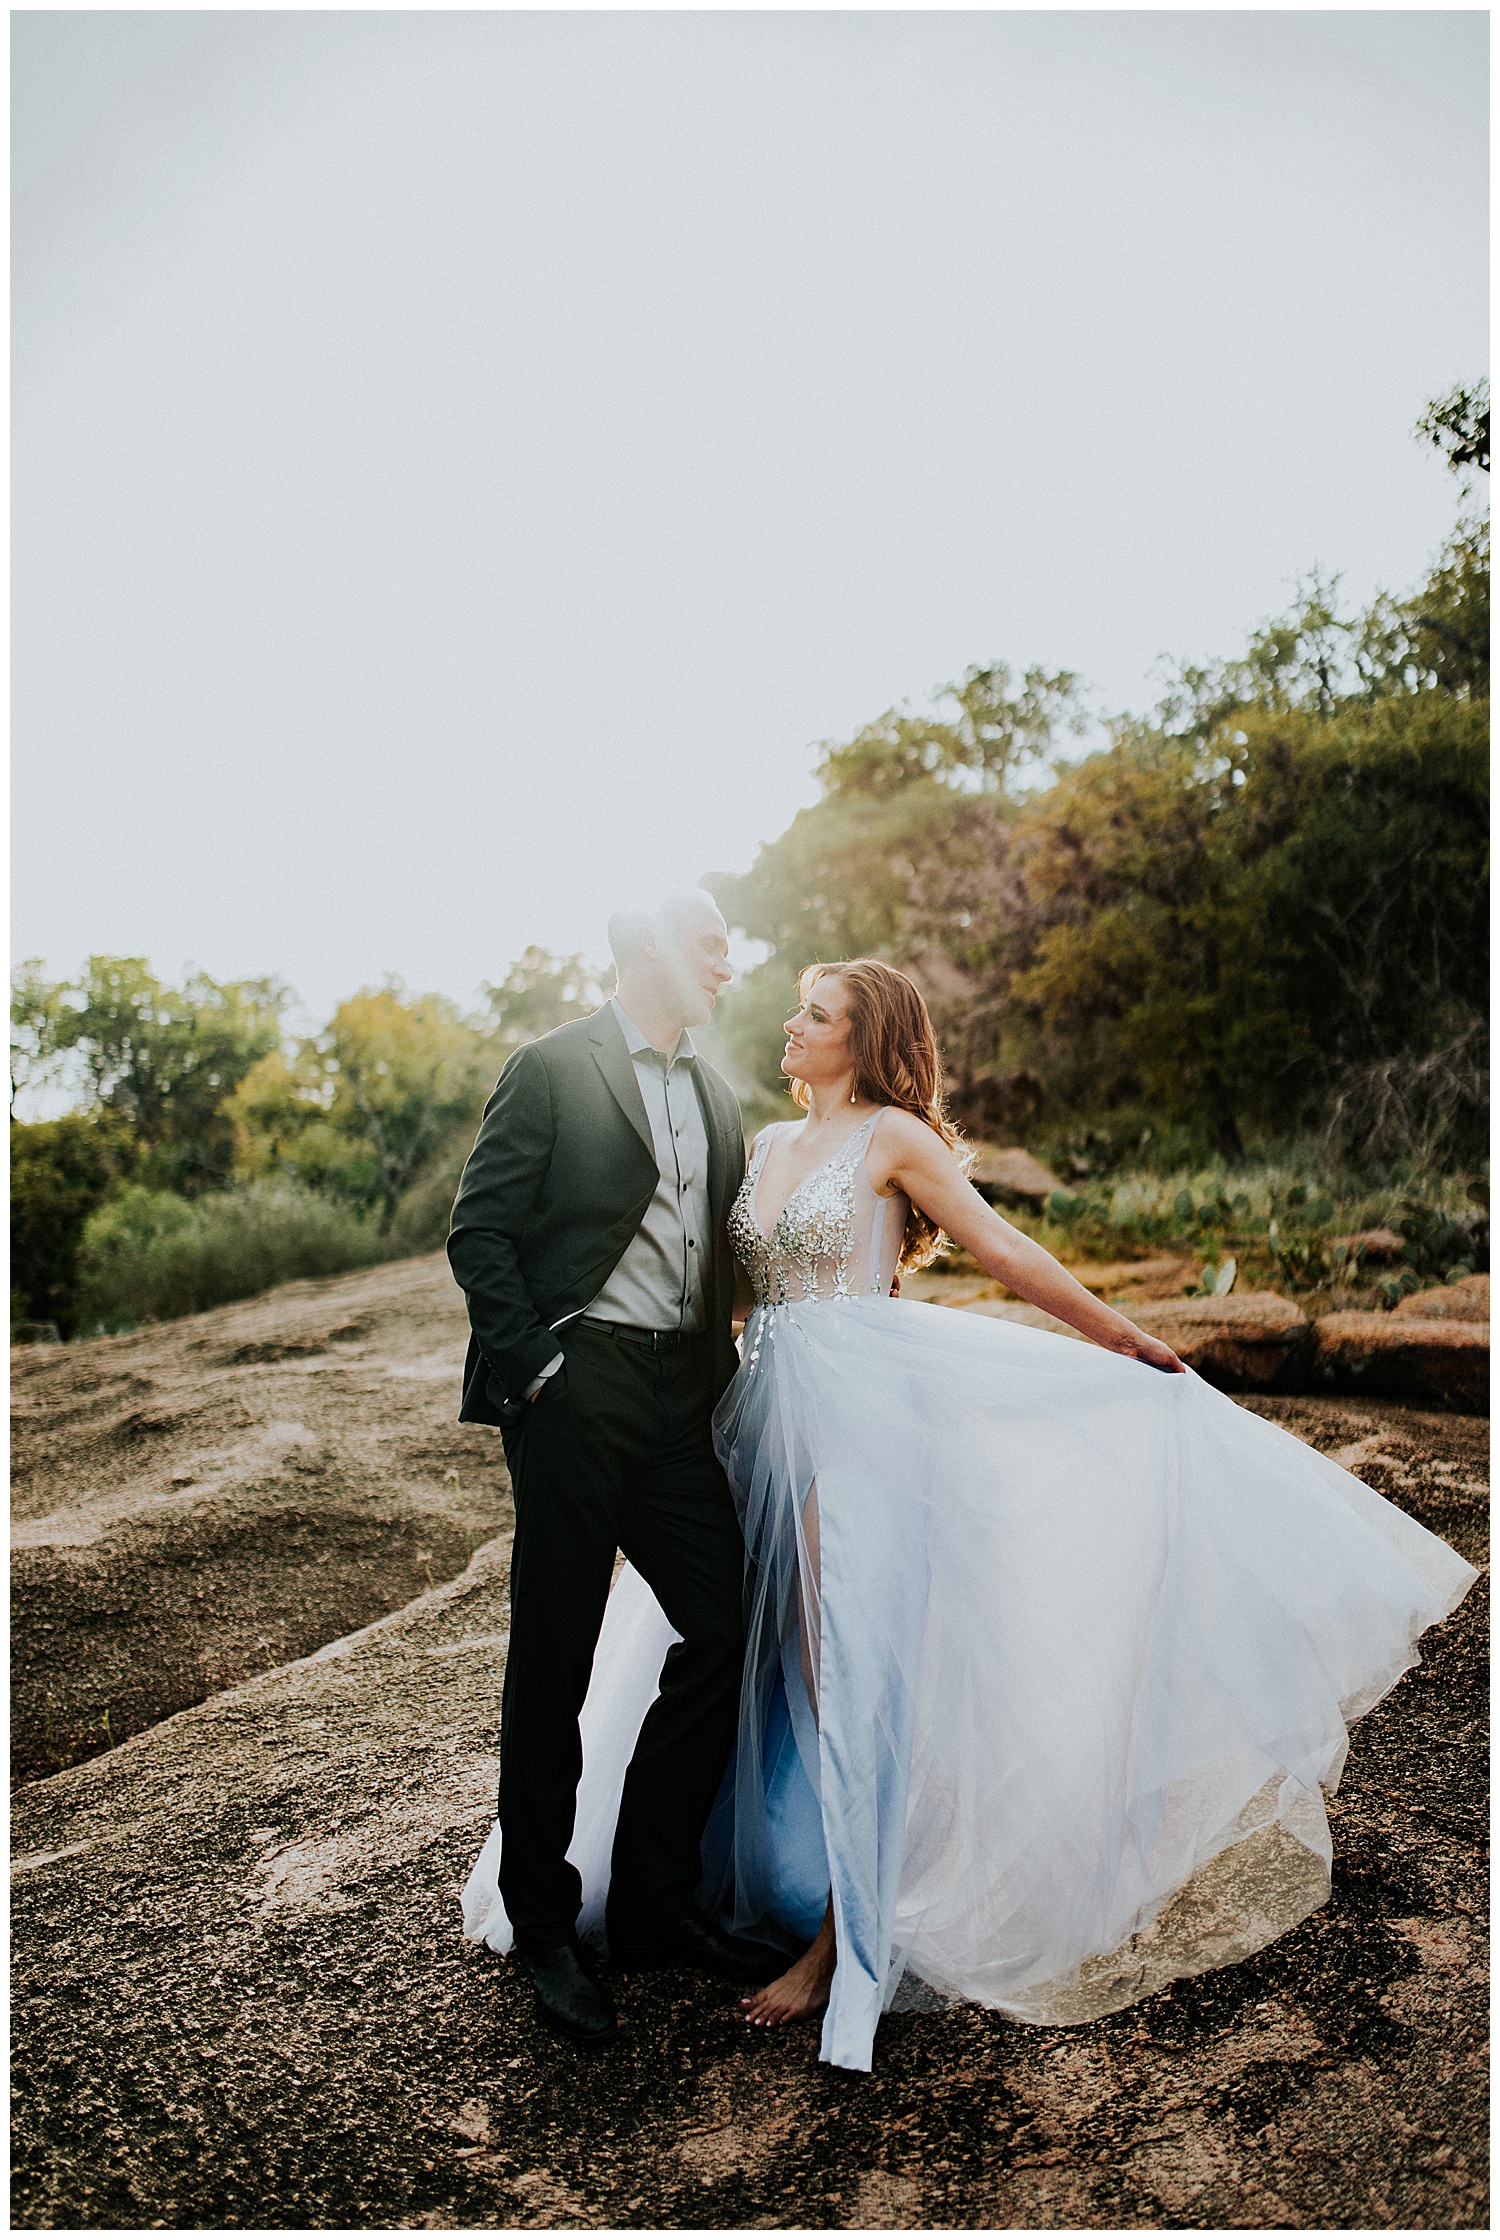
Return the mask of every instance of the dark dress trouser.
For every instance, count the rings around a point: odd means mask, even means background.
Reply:
[[[503,1691],[499,1815],[502,1833],[501,1893],[519,1946],[544,1946],[572,1936],[582,1895],[579,1874],[568,1860],[582,1756],[578,1725],[618,1548],[645,1579],[681,1640],[666,1655],[658,1698],[648,1712],[627,1772],[613,1852],[608,1917],[616,1928],[669,1920],[690,1905],[701,1875],[700,1840],[733,1743],[742,1671],[744,1550],[729,1487],[712,1449],[713,1345],[710,1336],[664,1351],[575,1322],[559,1333],[566,1362],[504,1435],[517,1515],[511,1574],[511,1628]]]

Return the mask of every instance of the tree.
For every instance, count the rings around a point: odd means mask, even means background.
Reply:
[[[1416,424],[1415,432],[1427,438],[1442,451],[1451,470],[1464,477],[1476,470],[1489,472],[1489,437],[1490,405],[1488,380],[1483,378],[1471,385],[1458,384],[1443,397],[1432,401]]]
[[[12,1321],[52,1322],[65,1339],[73,1334],[77,1315],[80,1245],[87,1219],[113,1195],[132,1170],[135,1149],[129,1130],[113,1115],[73,1113],[49,1122],[11,1123],[11,1253]]]
[[[44,959],[32,958],[24,961],[12,986],[10,1100],[12,1118],[18,1097],[29,1097],[58,1085],[66,1065],[70,984],[46,979]]]
[[[556,957],[541,947],[529,946],[499,984],[484,984],[482,992],[487,999],[491,1039],[502,1053],[598,1008],[602,998],[597,975],[583,964],[581,956]]]
[[[232,1173],[236,1141],[223,1104],[251,1068],[278,1044],[286,990],[272,980],[220,984],[201,972],[174,990],[157,979],[144,959],[94,956],[78,981],[45,982],[39,959],[28,965],[13,998],[13,1034],[20,1045],[22,1065],[34,1071],[70,1053],[79,1067],[87,1107],[117,1119],[142,1149],[141,1179],[191,1195],[222,1184]]]
[[[1234,1156],[1243,1132],[1328,1127],[1348,1150],[1382,1158],[1477,1156],[1483,1115],[1488,534],[1463,520],[1418,593],[1347,614],[1335,579],[1309,577],[1289,614],[1264,625],[1237,659],[1180,671],[1152,716],[1115,719],[1110,746],[1054,770],[1050,787],[1015,783],[1054,726],[1077,710],[1073,679],[1030,672],[1017,693],[1001,666],[967,672],[953,717],[890,712],[822,755],[823,798],[759,853],[749,873],[708,881],[731,924],[767,942],[773,953],[723,1005],[724,1040],[768,1091],[778,1084],[782,1020],[801,964],[869,950],[909,969],[928,996],[954,1106],[976,1127],[1102,1117],[1141,1106]],[[1483,417],[1471,397],[1444,421],[1477,446]]]
[[[359,1208],[379,1208],[381,1234],[388,1235],[400,1200],[422,1178],[424,1206],[413,1232],[425,1237],[438,1220],[426,1197],[452,1197],[462,1156],[466,1155],[489,1089],[512,1048],[596,1007],[599,990],[578,957],[559,958],[532,946],[499,983],[485,988],[486,1012],[468,1017],[445,996],[408,994],[397,979],[341,1003],[326,1029],[289,1051],[271,1051],[240,1081],[227,1111],[238,1138],[237,1170],[246,1179],[280,1173]],[[403,1217],[402,1236],[414,1225]]]
[[[449,999],[436,995],[406,997],[396,981],[377,991],[366,990],[339,1006],[321,1044],[335,1079],[328,1117],[334,1127],[362,1138],[373,1147],[382,1232],[389,1228],[401,1193],[455,1128],[474,1122],[490,1068],[483,1042]]]
[[[290,1052],[280,1048],[266,1054],[242,1079],[225,1107],[236,1138],[235,1168],[239,1180],[253,1181],[281,1175],[347,1204],[362,1208],[373,1201],[377,1168],[372,1145],[329,1119],[335,1083],[317,1036],[306,1038]]]
[[[848,787],[801,811],[781,838],[761,849],[747,874],[712,874],[704,881],[731,925],[768,944],[773,954],[719,1001],[715,1027],[733,1062],[768,1087],[778,1082],[783,1020],[795,1003],[797,973],[808,963],[864,954],[904,955],[913,886],[936,875],[955,829],[974,800],[925,773],[898,789]]]
[[[292,1058],[271,1053],[239,1087],[231,1112],[241,1131],[240,1169],[251,1174],[279,1168],[311,1186],[380,1209],[381,1233],[388,1231],[401,1195],[458,1128],[475,1124],[492,1065],[487,1036],[445,996],[408,994],[396,979],[379,988],[363,990],[339,1006],[325,1031],[304,1041]]]
[[[1034,1013],[1052,1050],[1047,1072],[1059,1101],[1097,1109],[1135,1100],[1200,1125],[1217,1148],[1234,1153],[1243,1123],[1277,1131],[1343,1114],[1352,1148],[1373,1152],[1380,1129],[1357,1122],[1355,1082],[1439,1047],[1470,1053],[1483,1002],[1485,711],[1432,690],[1366,704],[1355,698],[1327,718],[1310,709],[1240,710],[1233,733],[1202,740],[1136,727],[1063,778],[1016,833],[1017,856],[1035,928],[1032,960],[1007,980],[1009,1002]],[[1442,1083],[1431,1075],[1420,1143],[1380,1145],[1382,1155],[1471,1141],[1478,1110],[1451,1066]]]
[[[986,1031],[973,967],[986,942],[980,917],[1006,854],[1006,833],[1017,812],[1016,779],[1036,763],[1061,729],[1077,732],[1084,722],[1072,674],[1028,670],[1016,689],[1005,663],[972,668],[935,697],[955,710],[950,718],[891,710],[844,743],[824,742],[818,769],[824,799],[798,814],[786,833],[760,850],[749,872],[705,879],[730,924],[771,946],[772,955],[721,1001],[715,1025],[733,1060],[769,1090],[780,1082],[781,1023],[794,1002],[797,972],[809,962],[869,953],[892,957],[914,973],[945,1030],[945,1050],[962,1088],[970,1086]]]
[[[1487,696],[1489,645],[1489,538],[1487,521],[1480,517],[1463,518],[1423,594],[1400,611],[1417,665],[1448,690]],[[1471,385],[1459,385],[1429,406],[1415,428],[1442,452],[1450,469],[1460,477],[1466,498],[1474,488],[1474,474],[1489,471],[1489,383],[1485,378]]]
[[[938,688],[937,701],[952,703],[957,712],[950,720],[889,710],[846,743],[824,742],[817,774],[826,794],[893,794],[927,777],[953,787],[1004,793],[1020,772],[1046,754],[1060,727],[1080,731],[1086,726],[1073,673],[1027,670],[1016,692],[1006,663],[970,668],[959,683]]]
[[[1429,685],[1458,697],[1488,700],[1490,617],[1489,568],[1489,532],[1486,522],[1462,523],[1446,547],[1421,594],[1394,608],[1398,654],[1412,686]]]

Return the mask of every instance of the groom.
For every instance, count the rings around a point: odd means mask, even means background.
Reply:
[[[610,1953],[623,1967],[686,1966],[761,1984],[781,1970],[783,1958],[721,1931],[695,1908],[700,1839],[732,1745],[743,1655],[743,1546],[727,1482],[712,1450],[710,1413],[738,1366],[730,1326],[735,1278],[725,1222],[745,1166],[737,1099],[693,1046],[689,1029],[706,1024],[729,973],[725,923],[707,894],[696,889],[610,919],[618,992],[600,1011],[517,1049],[503,1069],[460,1183],[447,1250],[472,1323],[460,1419],[500,1425],[513,1487],[516,1518],[501,1733],[501,1894],[544,2019],[575,2042],[598,2045],[615,2034],[615,2009],[576,1937],[581,1881],[568,1859],[582,1756],[578,1724],[618,1548],[648,1582],[681,1642],[670,1650],[626,1776],[613,1850],[607,1919]]]

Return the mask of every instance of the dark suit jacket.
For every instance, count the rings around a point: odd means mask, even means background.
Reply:
[[[588,1304],[605,1283],[638,1229],[659,1180],[650,1126],[625,1039],[609,1006],[520,1047],[507,1062],[488,1104],[455,1201],[447,1249],[454,1274],[467,1297],[471,1327],[460,1420],[503,1424],[512,1418],[528,1385],[560,1349],[552,1327]],[[746,1165],[739,1106],[727,1083],[699,1056],[693,1069],[708,1139],[712,1241],[706,1309],[714,1345],[716,1393],[726,1387],[738,1364],[731,1331],[735,1268],[725,1222]]]

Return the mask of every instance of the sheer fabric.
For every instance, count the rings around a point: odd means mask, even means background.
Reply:
[[[737,1749],[705,1840],[703,1900],[729,1924],[807,1941],[832,1894],[840,1951],[820,2050],[834,2064],[868,2069],[879,2013],[918,1984],[1041,2024],[1078,2023],[1261,1948],[1327,1899],[1331,1853],[1323,1800],[1342,1770],[1348,1728],[1416,1659],[1416,1637],[1458,1602],[1477,1574],[1451,1550],[1347,1472],[1189,1375],[1171,1376],[1034,1329],[888,1297],[906,1215],[904,1200],[878,1200],[864,1168],[877,1114],[794,1194],[767,1234],[754,1212],[770,1143],[760,1140],[730,1225],[757,1292],[739,1373],[715,1416],[715,1436],[746,1534],[749,1641]],[[643,1582],[627,1567],[613,1593],[584,1717],[585,1764],[574,1856],[585,1881],[584,1928],[602,1920],[614,1802],[671,1633]],[[466,1933],[505,1946],[493,1836],[465,1894]]]
[[[735,1253],[749,1274],[759,1306],[784,1305],[794,1300],[888,1295],[893,1285],[910,1206],[904,1196],[878,1197],[869,1180],[866,1159],[881,1112],[874,1113],[788,1196],[768,1231],[761,1224],[761,1180],[775,1141],[798,1131],[798,1122],[769,1127],[759,1136],[727,1224]]]

